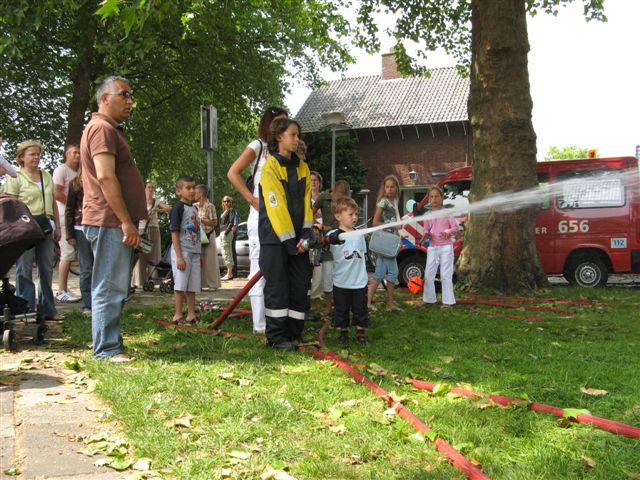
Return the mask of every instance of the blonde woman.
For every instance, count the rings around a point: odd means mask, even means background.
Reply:
[[[54,196],[54,185],[52,177],[48,172],[39,168],[40,160],[43,149],[39,141],[28,140],[19,144],[17,150],[17,162],[20,167],[16,177],[8,179],[4,187],[4,192],[17,198],[26,204],[33,216],[45,215],[51,226],[51,230],[42,241],[38,242],[35,247],[27,250],[18,258],[16,265],[16,294],[26,300],[32,309],[36,309],[36,300],[35,287],[32,276],[33,264],[37,266],[39,280],[38,291],[38,302],[42,307],[42,313],[45,319],[55,319],[57,315],[52,288],[52,278],[55,260],[54,253],[55,242],[59,241],[61,237],[60,224]]]
[[[209,244],[203,247],[202,254],[203,262],[201,280],[201,286],[214,291],[220,288],[221,284],[219,266],[217,256],[217,250],[215,238],[215,226],[219,223],[215,206],[208,200],[208,187],[204,185],[198,185],[196,188],[196,201],[195,205],[198,211],[202,227],[209,240]]]
[[[221,251],[226,267],[227,271],[225,276],[220,279],[224,281],[233,279],[233,264],[232,247],[233,235],[237,230],[238,218],[237,212],[233,206],[233,199],[229,196],[224,196],[222,202],[223,212],[220,217],[220,238]]]

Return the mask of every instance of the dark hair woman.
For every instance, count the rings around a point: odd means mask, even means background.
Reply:
[[[300,126],[296,121],[283,118],[272,122],[268,139],[270,154],[264,166],[259,187],[259,209],[260,267],[265,279],[264,293],[265,303],[267,344],[273,348],[292,350],[296,348],[295,343],[301,340],[307,306],[307,294],[310,287],[311,267],[308,254],[302,246],[303,240],[310,237],[313,220],[311,206],[311,186],[309,166],[297,156],[300,134]]]

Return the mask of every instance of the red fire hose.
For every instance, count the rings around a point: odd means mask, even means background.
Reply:
[[[211,329],[216,330],[226,319],[254,285],[258,282],[263,275],[261,271],[257,271],[239,292],[229,305],[224,309],[220,315],[211,325]]]
[[[417,417],[406,407],[401,403],[394,400],[387,391],[373,382],[350,366],[346,360],[332,352],[323,353],[318,350],[310,350],[310,354],[316,358],[324,360],[329,360],[353,377],[356,382],[363,384],[377,395],[385,400],[398,414],[402,418],[410,424],[418,432],[424,434],[432,431],[429,426],[424,423]],[[438,437],[434,443],[438,451],[447,457],[455,467],[466,475],[470,479],[490,479],[480,469],[468,460],[443,439]]]
[[[580,423],[590,424],[596,427],[613,433],[631,438],[640,438],[640,428],[584,413],[576,416],[574,420]],[[479,397],[483,397],[488,398],[497,403],[504,406],[514,403],[528,403],[524,400],[496,395],[489,395],[457,387],[452,387],[451,392],[470,398]],[[529,409],[537,411],[552,414],[559,417],[564,417],[564,409],[534,402],[529,404]],[[415,388],[424,390],[433,391],[436,385],[432,383],[411,378],[410,382]]]

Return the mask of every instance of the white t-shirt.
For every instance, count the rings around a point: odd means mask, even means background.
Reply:
[[[63,187],[63,193],[66,197],[68,194],[69,186],[71,182],[78,173],[70,167],[65,163],[64,163],[55,168],[53,175],[53,181],[55,186],[59,185]],[[65,204],[58,201],[56,201],[57,206],[59,215],[59,218],[63,219],[65,210]]]
[[[333,259],[333,284],[339,288],[354,289],[364,288],[367,284],[368,278],[366,267],[365,254],[367,250],[365,239],[361,234],[347,239],[343,244],[329,246]]]
[[[253,180],[254,185],[253,196],[258,198],[259,194],[259,184],[263,167],[266,159],[268,155],[268,148],[266,143],[259,139],[256,139],[249,144],[247,148],[251,148],[255,152],[256,158],[251,162],[250,167],[250,171],[253,173],[255,166],[255,162],[258,161],[259,162]],[[260,150],[262,144],[262,152],[259,159],[258,157]]]

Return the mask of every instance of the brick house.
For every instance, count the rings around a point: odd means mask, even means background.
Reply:
[[[402,190],[401,206],[409,199],[421,199],[428,188],[437,182],[437,176],[455,168],[470,164],[472,155],[470,129],[467,108],[470,82],[468,78],[461,77],[453,67],[433,69],[430,77],[403,77],[397,70],[394,53],[382,54],[382,75],[351,78],[328,82],[311,93],[295,117],[300,123],[304,133],[311,134],[327,126],[322,113],[338,111],[343,113],[348,125],[347,132],[358,142],[358,155],[367,169],[366,185],[369,190],[368,211],[370,216],[379,186],[384,176],[393,173],[399,178]]]

